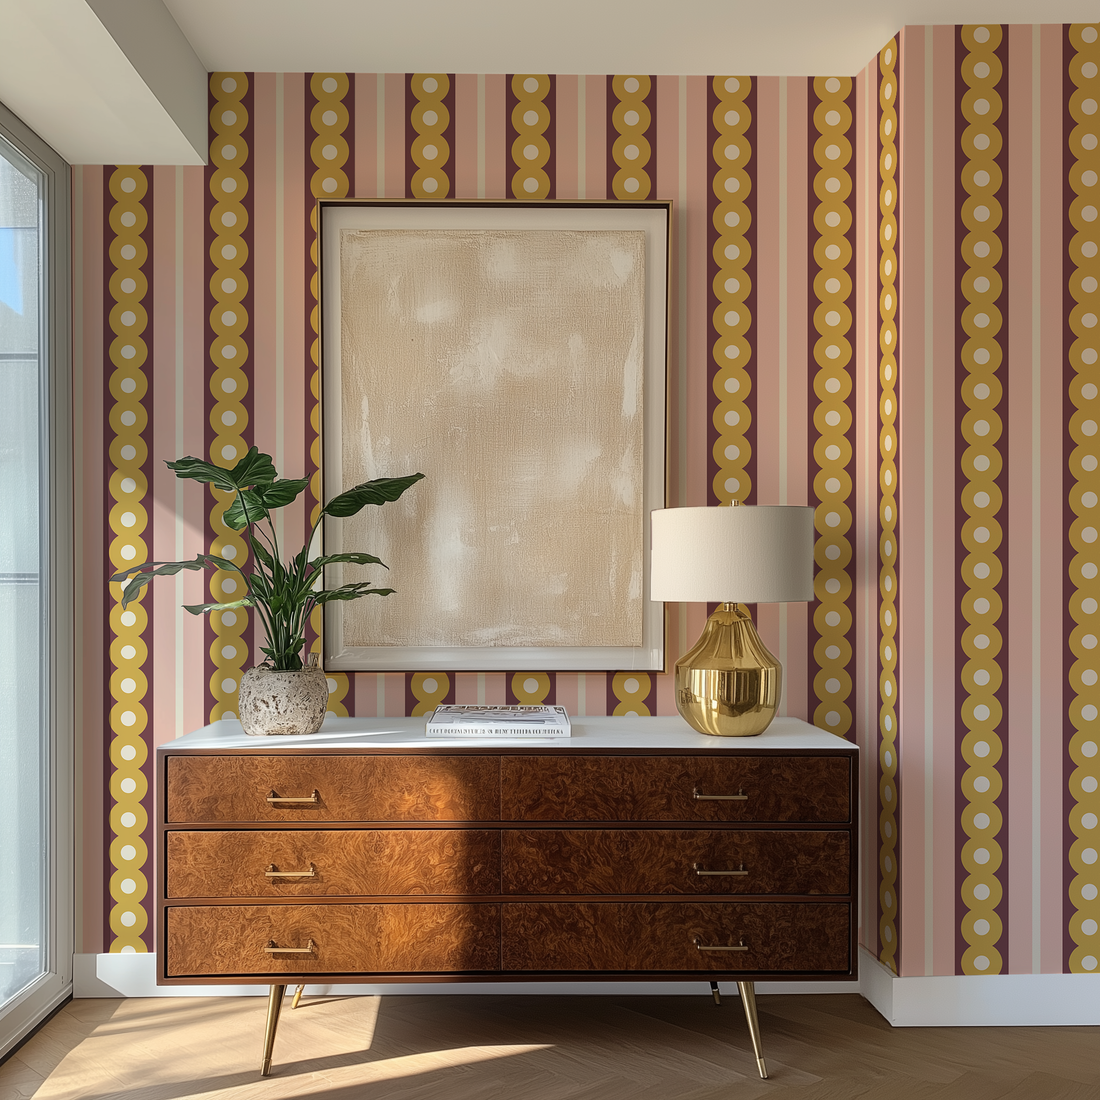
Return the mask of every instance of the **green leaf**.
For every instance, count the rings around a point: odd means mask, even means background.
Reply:
[[[396,500],[411,486],[424,477],[421,472],[406,477],[377,479],[357,485],[330,500],[322,510],[322,514],[340,518],[345,518],[355,515],[367,504],[382,505]]]
[[[348,563],[364,565],[377,564],[385,568],[389,568],[378,557],[365,553],[342,553],[320,557],[308,563],[308,569],[315,571],[321,569],[328,565],[339,563]]]
[[[254,490],[246,489],[234,490],[234,497],[224,511],[222,518],[226,526],[236,531],[244,529],[248,524],[267,518],[268,512],[264,506],[260,494]]]
[[[127,568],[110,577],[110,582],[120,582],[133,575],[123,592],[122,605],[124,609],[132,602],[138,598],[145,585],[155,576],[169,576],[177,574],[183,570],[197,571],[210,566],[241,572],[237,566],[223,558],[212,555],[198,554],[194,560],[174,562],[148,562]]]
[[[275,560],[270,552],[259,538],[252,537],[249,541],[253,554],[257,560],[265,566],[271,569],[276,565]]]
[[[385,588],[371,588],[365,581],[354,584],[346,585],[334,590],[325,590],[314,594],[314,603],[318,606],[334,601],[351,601],[366,595],[375,595],[384,596],[394,593],[395,589]]]
[[[247,597],[241,600],[225,603],[210,603],[198,605],[184,605],[184,609],[192,614],[197,615],[216,610],[234,610],[240,608],[253,606],[253,601]]]
[[[210,484],[228,493],[254,486],[267,485],[275,481],[278,476],[270,455],[260,452],[254,445],[232,469],[224,469],[206,461],[189,456],[166,464],[179,478],[196,480]]]
[[[270,510],[283,507],[292,502],[309,484],[309,478],[277,480],[270,484],[248,489],[239,490],[238,494],[224,512],[223,519],[227,526],[235,530],[241,530],[250,522],[255,522],[267,518]]]

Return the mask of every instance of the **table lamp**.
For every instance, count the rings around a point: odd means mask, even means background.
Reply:
[[[750,616],[738,608],[737,603],[800,602],[813,600],[813,507],[737,505],[730,506],[669,508],[652,511],[651,599],[668,602],[718,602],[697,643],[675,665],[675,694],[679,713],[698,732],[726,736],[753,736],[762,733],[773,719],[781,698],[782,672],[780,663],[764,646]]]

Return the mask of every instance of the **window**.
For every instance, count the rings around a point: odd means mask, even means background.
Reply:
[[[72,991],[72,564],[69,167],[11,114],[0,107],[0,409],[4,418],[0,439],[0,700],[0,873],[0,1055],[5,1052]]]

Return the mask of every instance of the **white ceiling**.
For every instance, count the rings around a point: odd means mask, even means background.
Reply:
[[[1100,19],[1098,0],[551,0],[545,3],[522,0],[164,0],[207,68],[261,71],[645,73],[662,74],[855,75],[899,28],[908,24],[984,22],[1057,23]]]
[[[544,6],[525,0],[149,0],[0,0],[0,99],[71,163],[199,164],[205,158],[207,71],[501,72],[801,75],[855,75],[899,28],[908,24],[983,22],[1019,23],[1091,21],[1100,18],[1100,0],[552,0]]]

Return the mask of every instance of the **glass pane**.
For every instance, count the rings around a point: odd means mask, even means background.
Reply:
[[[0,409],[4,418],[0,439],[0,700],[0,842],[0,1009],[45,970],[47,847],[45,820],[45,775],[42,643],[39,432],[41,317],[41,175],[16,151],[0,139]]]

